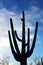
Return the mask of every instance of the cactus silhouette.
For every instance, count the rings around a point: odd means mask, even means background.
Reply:
[[[30,48],[30,44],[29,46],[30,42],[30,29],[28,27],[28,36],[27,43],[25,43],[25,15],[23,10],[23,14],[22,12],[23,16],[23,18],[21,18],[22,24],[22,39],[19,38],[17,34],[16,30],[14,30],[13,23],[12,22],[12,18],[10,18],[10,23],[11,27],[12,37],[14,43],[14,47],[13,44],[12,43],[10,31],[8,31],[9,38],[11,50],[14,57],[18,62],[20,62],[21,65],[27,65],[27,58],[31,56],[33,52],[35,45],[37,34],[38,26],[38,22],[36,22],[36,26],[35,30],[34,39],[33,40],[31,50]],[[16,37],[21,43],[22,41],[22,48],[21,53],[18,47]],[[25,48],[27,45],[27,52],[24,51],[26,51]],[[14,48],[15,45],[15,48],[17,52],[15,52]]]
[[[43,65],[43,58],[41,58],[41,64]]]

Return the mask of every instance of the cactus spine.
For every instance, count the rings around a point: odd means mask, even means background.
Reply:
[[[28,36],[27,43],[25,43],[25,15],[23,10],[23,18],[21,19],[22,21],[22,39],[19,38],[17,34],[16,30],[14,30],[13,26],[12,19],[10,19],[10,23],[11,27],[12,36],[15,48],[17,52],[17,54],[14,50],[14,48],[12,43],[10,31],[8,31],[8,32],[10,43],[11,50],[13,55],[15,59],[21,63],[21,65],[27,65],[27,58],[31,56],[33,52],[35,45],[37,34],[38,26],[38,22],[36,22],[36,26],[35,30],[34,39],[33,40],[31,50],[30,48],[30,44],[29,46],[30,42],[29,44],[30,38],[30,29],[28,27]],[[21,42],[22,42],[22,50],[21,51],[23,52],[20,53],[17,43],[16,38]],[[27,45],[27,52],[25,52],[25,48]]]

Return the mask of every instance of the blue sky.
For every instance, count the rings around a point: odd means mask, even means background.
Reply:
[[[13,0],[8,0],[10,1],[6,0],[0,0],[0,9],[3,8],[5,8],[11,11],[18,10],[19,11],[23,10],[27,10],[32,6],[36,6],[41,9],[43,9],[43,0],[17,0],[19,1]]]
[[[16,29],[19,37],[22,37],[22,22],[21,22],[21,18],[22,18],[22,12],[24,10],[25,11],[25,19],[26,19],[25,24],[26,25],[26,40],[27,40],[27,29],[29,27],[30,28],[30,44],[32,44],[32,41],[34,36],[35,25],[37,20],[39,24],[38,25],[40,25],[38,26],[38,34],[37,35],[36,45],[34,51],[31,57],[30,58],[28,58],[28,61],[30,60],[31,62],[35,57],[39,57],[40,56],[40,57],[43,57],[43,52],[42,52],[42,49],[43,49],[43,43],[42,43],[43,42],[43,0],[0,0],[0,57],[2,57],[6,55],[6,56],[10,56],[10,58],[12,62],[16,63],[16,61],[14,60],[12,53],[11,54],[10,43],[9,43],[9,38],[8,38],[8,30],[10,30],[10,18],[12,18],[13,21],[13,24],[14,24],[14,29]],[[18,42],[18,45],[19,45],[19,49],[21,49],[21,43]],[[18,64],[19,65],[19,63],[17,63],[16,65]],[[17,28],[17,26],[19,27]],[[9,52],[7,53],[7,51]],[[18,29],[20,29],[18,30]],[[12,60],[13,59],[13,61]],[[14,61],[15,61],[15,62]]]

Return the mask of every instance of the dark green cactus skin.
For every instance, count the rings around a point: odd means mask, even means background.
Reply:
[[[31,50],[30,48],[30,44],[29,46],[30,42],[30,29],[28,27],[28,36],[27,43],[25,43],[25,15],[23,10],[23,18],[21,19],[22,21],[22,39],[19,38],[17,34],[16,30],[14,30],[13,26],[12,19],[10,19],[10,23],[11,27],[12,37],[14,44],[15,48],[17,52],[14,51],[13,44],[12,43],[10,31],[8,31],[8,32],[10,43],[11,50],[14,57],[17,61],[21,63],[21,65],[27,65],[27,58],[31,56],[33,52],[35,45],[37,35],[38,27],[38,22],[36,22],[36,26],[35,30],[34,39],[33,40]],[[21,43],[22,41],[22,49],[20,54],[20,52],[17,44],[16,37]],[[25,52],[25,48],[27,45],[27,52]]]

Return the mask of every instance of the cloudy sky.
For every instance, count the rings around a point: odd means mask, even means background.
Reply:
[[[26,41],[27,39],[27,29],[29,26],[30,30],[30,43],[32,46],[32,43],[34,35],[35,29],[36,21],[38,21],[38,32],[37,36],[36,45],[33,53],[31,57],[27,59],[29,60],[27,61],[31,61],[36,57],[43,57],[43,51],[42,53],[43,46],[43,42],[42,44],[43,40],[43,0],[0,0],[0,57],[2,57],[6,55],[6,56],[10,56],[10,60],[13,64],[14,62],[14,65],[18,65],[20,64],[16,61],[15,60],[13,57],[12,53],[11,52],[9,40],[8,35],[8,30],[10,30],[10,18],[12,18],[14,27],[15,31],[16,30],[19,37],[22,38],[22,20],[21,22],[22,14],[23,9],[25,12],[25,20],[26,18],[25,23],[26,28],[25,26],[26,30]],[[22,43],[18,42],[19,48],[21,51],[21,44]]]

